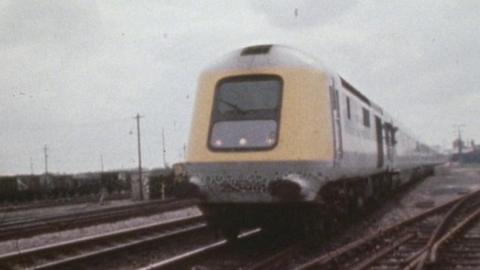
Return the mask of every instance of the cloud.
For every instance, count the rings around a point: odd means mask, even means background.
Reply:
[[[77,0],[71,1],[41,1],[28,0],[24,1],[10,1],[0,12],[0,42],[1,46],[15,46],[49,42],[54,43],[73,42],[71,41],[87,40],[90,33],[94,32],[99,27],[98,17],[98,13],[94,2]]]
[[[355,6],[356,2],[355,0],[340,1],[316,0],[303,0],[299,1],[277,0],[253,0],[249,2],[255,10],[267,17],[272,25],[284,28],[310,28],[321,25],[334,19],[340,16]]]
[[[454,122],[475,123],[480,95],[476,90],[480,76],[478,72],[480,39],[477,33],[479,1],[450,2],[429,0],[423,1],[382,2],[374,1],[302,1],[298,2],[276,1],[123,1],[33,1],[0,2],[0,113],[9,117],[0,117],[0,140],[4,146],[0,155],[0,173],[29,172],[29,158],[33,157],[35,164],[41,164],[43,144],[49,144],[52,156],[52,170],[76,172],[99,168],[99,155],[103,152],[106,168],[133,167],[136,161],[135,136],[128,133],[135,128],[134,115],[138,112],[145,116],[142,120],[142,135],[144,150],[144,165],[151,167],[162,165],[161,130],[165,129],[167,144],[167,162],[181,161],[184,142],[188,135],[197,79],[203,67],[230,51],[244,46],[261,43],[281,43],[300,49],[314,56],[340,74],[429,143],[436,143],[451,139],[449,131]],[[474,138],[480,136],[479,125],[470,124],[466,129]]]

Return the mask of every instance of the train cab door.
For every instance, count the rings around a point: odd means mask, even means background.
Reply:
[[[383,167],[384,163],[384,146],[382,122],[380,118],[377,116],[375,116],[376,139],[377,141],[377,168],[379,168]]]
[[[329,87],[331,102],[333,125],[333,134],[335,150],[334,153],[334,166],[339,166],[339,162],[343,157],[343,148],[342,135],[341,120],[339,96],[339,92],[335,85],[335,81],[334,78],[331,78]]]

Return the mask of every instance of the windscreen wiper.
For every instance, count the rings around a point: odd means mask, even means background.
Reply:
[[[235,112],[242,114],[246,114],[248,112],[246,111],[238,106],[238,105],[231,103],[222,99],[217,99],[220,100],[218,101],[227,105],[231,108],[234,109]]]

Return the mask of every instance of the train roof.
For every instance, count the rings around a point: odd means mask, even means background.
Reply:
[[[250,46],[235,50],[222,57],[210,66],[206,68],[205,72],[220,72],[234,70],[252,69],[269,67],[314,69],[324,72],[332,76],[338,76],[342,82],[342,86],[360,99],[367,105],[381,114],[386,118],[391,119],[388,115],[384,115],[385,113],[381,107],[373,102],[367,97],[344,79],[328,68],[313,56],[302,51],[288,46],[275,44],[264,44],[260,45]]]
[[[328,69],[316,59],[312,56],[301,51],[284,45],[268,44],[264,45],[258,45],[242,48],[234,51],[226,55],[206,68],[206,72],[257,68],[274,67],[318,69],[328,71]]]
[[[312,69],[317,70],[339,78],[343,87],[348,91],[358,98],[367,106],[380,114],[385,122],[390,122],[401,129],[404,134],[417,141],[419,141],[413,134],[387,112],[382,107],[375,103],[338,74],[327,67],[315,57],[300,50],[288,46],[275,44],[264,44],[246,47],[232,51],[219,59],[204,70],[204,73],[210,73],[231,71],[252,69],[273,68],[277,68]]]

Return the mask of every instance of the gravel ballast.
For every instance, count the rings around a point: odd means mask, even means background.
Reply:
[[[408,193],[395,203],[394,207],[372,226],[378,228],[386,227],[392,225],[419,214],[429,209],[447,202],[480,188],[480,167],[460,167],[457,165],[444,165],[436,168],[435,175],[429,177],[424,180]]]

